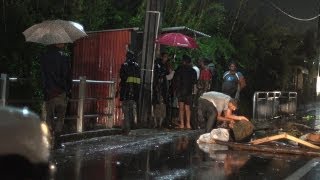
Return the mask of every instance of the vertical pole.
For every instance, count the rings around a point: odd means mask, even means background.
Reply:
[[[318,100],[320,91],[320,79],[319,75],[320,63],[320,15],[318,19],[317,35],[317,44],[316,42],[317,46],[318,58],[318,62],[317,66],[318,65],[316,69],[317,71],[316,85],[315,89],[316,89],[315,95],[316,93],[315,99]],[[320,11],[320,3],[319,5],[319,13]],[[301,94],[300,95],[301,97]]]
[[[161,21],[153,14],[148,12],[155,11],[160,11],[163,0],[147,0],[146,15],[144,29],[143,45],[142,50],[141,73],[141,86],[139,102],[139,118],[140,122],[144,127],[149,125],[148,121],[151,119],[151,100],[152,86],[151,88],[152,82],[153,60],[155,48],[155,42],[159,24],[157,23]]]
[[[115,88],[116,84],[115,79],[113,79],[113,83],[111,85],[110,83],[109,93],[109,97],[111,98],[108,103],[109,108],[108,109],[108,115],[107,119],[108,121],[106,125],[106,127],[108,127],[112,128],[114,123],[115,117],[115,113],[114,115],[115,109]]]
[[[1,88],[1,103],[0,105],[5,106],[6,104],[6,100],[7,94],[6,96],[7,92],[6,93],[7,89],[7,74],[1,74],[1,81],[2,81],[1,85],[2,83]]]
[[[83,112],[85,97],[86,81],[86,77],[84,76],[80,76],[79,92],[78,107],[77,125],[77,132],[82,132],[83,130],[83,126],[84,112]]]
[[[267,119],[267,116],[270,110],[269,109],[268,96],[269,98],[269,92],[266,92],[266,108],[264,121],[265,120]]]
[[[156,51],[157,45],[155,41],[154,47],[152,59],[152,65],[151,78],[150,88],[151,90],[150,97],[151,101],[153,97],[153,89],[154,73],[153,69],[154,71],[154,66],[156,55]],[[159,38],[158,37],[159,28],[160,22],[160,15],[161,15],[159,11],[147,11],[147,13],[153,13],[157,15],[157,21],[156,28],[155,39]],[[154,115],[154,111],[153,106],[152,104],[151,113],[151,117],[155,116]]]
[[[253,120],[255,120],[256,116],[256,102],[257,92],[255,92],[253,98]]]

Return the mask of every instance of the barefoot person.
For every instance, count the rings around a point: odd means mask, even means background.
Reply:
[[[182,60],[182,65],[178,67],[178,68],[175,73],[173,79],[173,84],[174,82],[176,96],[178,97],[179,109],[179,115],[180,125],[177,127],[180,129],[191,129],[190,118],[191,120],[191,111],[190,107],[192,104],[192,94],[193,88],[197,81],[197,77],[196,72],[192,67],[191,61],[191,57],[187,56],[188,55],[183,55]]]

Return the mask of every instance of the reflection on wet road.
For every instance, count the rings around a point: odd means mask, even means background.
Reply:
[[[63,149],[59,149],[54,152],[53,157],[57,167],[56,179],[78,180],[87,179],[93,180],[126,179],[232,179],[281,179],[286,178],[309,161],[312,157],[304,157],[291,155],[265,154],[241,151],[233,151],[224,146],[210,145],[197,145],[196,140],[202,132],[200,131],[168,131],[146,130],[136,130],[128,136],[117,135],[66,144]]]

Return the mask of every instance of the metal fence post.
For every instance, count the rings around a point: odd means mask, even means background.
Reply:
[[[253,98],[253,120],[255,120],[256,116],[256,104],[257,92],[255,92]]]
[[[86,77],[84,76],[80,76],[79,79],[80,79],[79,90],[78,108],[77,123],[77,132],[81,132],[83,131],[83,127],[84,111],[84,107],[85,97],[86,81]]]
[[[1,74],[1,82],[2,80],[1,87],[1,104],[0,104],[1,106],[5,106],[6,104],[7,91],[6,93],[7,89],[7,74]]]
[[[109,94],[108,92],[110,100],[108,102],[108,115],[109,113],[107,120],[109,121],[106,123],[106,127],[108,127],[112,128],[114,123],[113,120],[114,122],[115,115],[114,117],[115,105],[115,86],[116,88],[115,84],[116,84],[114,79],[113,78],[113,82],[114,83],[110,84],[109,90]]]
[[[273,105],[272,114],[272,118],[277,118],[281,117],[279,115],[280,102],[278,101],[281,99],[279,99],[281,95],[281,91],[276,91],[272,92],[274,93]]]
[[[288,104],[288,110],[289,114],[296,114],[297,106],[297,92],[289,92],[288,99],[289,97]]]

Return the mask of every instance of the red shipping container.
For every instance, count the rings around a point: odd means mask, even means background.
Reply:
[[[115,81],[117,89],[120,80],[119,75],[119,71],[122,63],[124,62],[127,48],[130,43],[131,45],[131,36],[134,29],[120,29],[118,30],[110,30],[88,33],[88,37],[79,40],[74,44],[73,55],[74,53],[73,62],[73,79],[79,79],[80,76],[86,76],[86,80],[92,80]],[[105,113],[111,107],[106,100],[86,100],[84,108],[84,114],[99,114],[98,118],[94,119],[98,124],[106,124],[106,117],[101,114]],[[110,97],[110,88],[111,86],[103,84],[86,84],[86,97],[101,98],[105,98]],[[113,122],[113,126],[121,126],[123,117],[120,107],[119,98],[116,98]],[[74,102],[70,107],[70,113],[75,115],[77,111],[77,106]],[[78,86],[76,85],[72,89],[73,97],[78,98]]]

